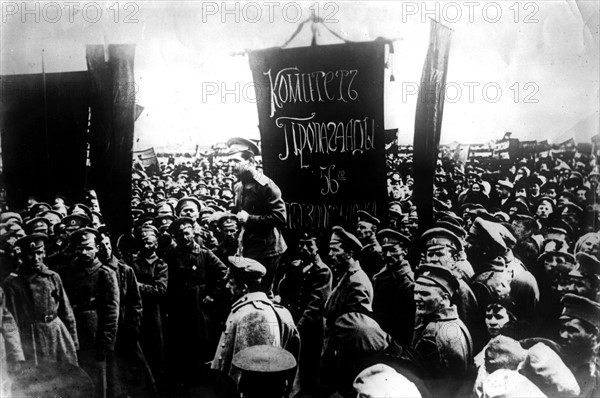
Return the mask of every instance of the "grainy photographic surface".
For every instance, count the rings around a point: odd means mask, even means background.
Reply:
[[[515,1],[345,1],[282,2],[276,1],[0,1],[0,332],[0,397],[277,397],[598,396],[597,358],[600,334],[600,169],[599,2],[591,0]]]

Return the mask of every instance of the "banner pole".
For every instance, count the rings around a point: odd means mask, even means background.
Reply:
[[[45,65],[44,54],[45,50],[42,48],[41,55],[42,76],[43,88],[44,116],[45,142],[45,151],[46,155],[47,169],[46,167],[48,177],[46,181],[47,185],[46,193],[49,193],[52,186],[50,179],[52,175],[52,166],[50,160],[50,147],[48,125],[48,116],[47,93],[47,85],[45,69]]]

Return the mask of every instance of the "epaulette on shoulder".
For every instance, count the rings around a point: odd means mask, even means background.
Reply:
[[[257,181],[261,186],[265,186],[271,182],[272,180],[264,174],[260,173],[261,174],[257,174],[253,177],[255,181]]]
[[[260,310],[264,310],[266,309],[268,305],[262,301],[260,300],[253,300],[251,302],[255,308]]]

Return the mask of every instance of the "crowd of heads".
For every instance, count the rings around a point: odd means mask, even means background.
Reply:
[[[415,273],[414,303],[416,317],[423,317],[452,305],[466,284],[475,292],[484,329],[483,343],[505,336],[517,339],[544,335],[547,320],[555,316],[556,340],[564,349],[565,363],[583,351],[596,353],[599,335],[600,267],[600,176],[596,156],[577,153],[568,157],[552,156],[501,162],[460,162],[444,156],[438,160],[434,184],[434,224],[420,231],[416,204],[412,200],[414,178],[411,159],[390,154],[387,158],[388,209],[375,216],[363,211],[357,213],[354,224],[332,227],[325,261],[336,276],[358,262],[366,246],[381,245],[382,264],[391,268],[405,262]],[[174,247],[193,245],[197,240],[199,224],[205,246],[214,249],[219,246],[235,254],[239,244],[240,222],[232,212],[236,194],[236,182],[251,164],[254,173],[263,173],[259,160],[246,150],[227,157],[214,156],[178,162],[171,156],[151,174],[134,167],[131,205],[133,220],[133,230],[118,237],[111,236],[96,193],[89,190],[83,203],[70,203],[59,194],[47,203],[32,198],[23,211],[3,211],[0,215],[0,249],[3,257],[2,278],[22,264],[34,267],[59,255],[75,256],[81,260],[117,256],[125,260],[137,256],[162,255]],[[227,288],[237,296],[256,290],[265,271],[260,263],[247,259],[241,262],[232,256]],[[521,271],[533,276],[528,286],[539,291],[539,301],[533,313],[525,313],[514,291]],[[313,259],[321,246],[312,234],[300,235],[295,249],[301,258]],[[380,367],[361,373],[354,382],[357,390],[363,389],[363,380],[383,377],[390,369]]]

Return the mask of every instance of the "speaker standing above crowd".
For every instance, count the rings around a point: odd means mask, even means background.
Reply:
[[[528,396],[592,397],[600,395],[600,376],[597,355],[600,342],[600,174],[596,156],[578,153],[571,159],[555,156],[519,159],[501,164],[471,161],[465,164],[443,156],[438,162],[434,186],[434,224],[419,235],[416,208],[412,200],[411,159],[390,154],[387,160],[388,208],[376,214],[358,211],[351,222],[322,231],[309,230],[286,231],[285,193],[262,172],[257,145],[237,137],[228,142],[228,153],[200,161],[162,164],[158,172],[147,175],[139,166],[133,171],[132,210],[134,229],[123,236],[111,236],[98,199],[91,190],[83,203],[70,203],[60,195],[45,203],[32,197],[27,208],[0,212],[0,275],[3,279],[1,344],[10,378],[18,385],[20,368],[39,361],[65,362],[82,367],[94,383],[97,397],[193,396],[193,391],[223,383],[221,390],[256,396],[259,386],[264,397],[395,396],[443,396],[509,397]]]

